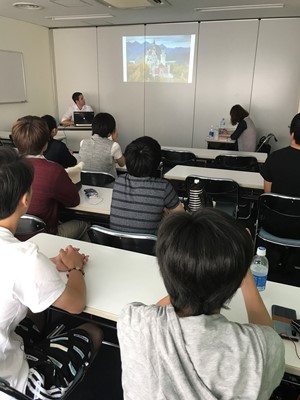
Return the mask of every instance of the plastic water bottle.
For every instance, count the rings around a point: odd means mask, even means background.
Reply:
[[[220,122],[220,130],[222,130],[226,129],[225,126],[226,126],[225,119],[226,118],[222,118]]]
[[[209,137],[212,138],[214,137],[214,128],[212,124],[209,132]]]
[[[219,129],[217,125],[214,130],[214,139],[217,140],[219,139]]]
[[[266,256],[266,248],[264,247],[259,247],[258,246],[256,255],[253,258],[250,268],[252,273],[258,290],[261,291],[265,290],[266,286],[266,282],[268,273],[268,260]]]

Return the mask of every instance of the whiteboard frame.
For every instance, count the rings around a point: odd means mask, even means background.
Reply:
[[[24,57],[22,52],[5,50],[0,49],[0,59],[1,57],[1,53],[12,54],[18,56],[17,60],[18,62],[16,74],[18,74],[19,75],[14,78],[18,77],[20,87],[18,87],[18,91],[16,92],[15,96],[10,93],[8,96],[3,90],[0,94],[0,104],[22,103],[27,102],[26,80],[25,79]],[[0,72],[0,82],[2,77]],[[1,83],[0,86],[1,88]]]

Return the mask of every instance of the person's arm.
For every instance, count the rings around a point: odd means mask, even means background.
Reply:
[[[71,180],[66,171],[62,166],[59,166],[60,171],[57,171],[57,177],[53,191],[53,198],[63,205],[65,207],[76,207],[80,202],[80,198],[77,187],[75,185]]]
[[[74,124],[73,119],[72,121],[73,108],[71,107],[70,106],[63,116],[61,120],[61,124],[64,126],[69,126]]]
[[[53,304],[53,306],[74,314],[79,314],[84,310],[86,303],[86,289],[83,271],[87,259],[85,254],[79,253],[78,249],[73,248],[72,246],[68,246],[65,250],[61,249],[58,257],[61,261],[62,265],[61,270],[65,270],[64,265],[69,272],[68,276],[68,280],[64,291],[59,297]]]
[[[250,269],[249,269],[246,275],[241,284],[241,288],[244,299],[248,317],[249,322],[254,324],[261,325],[272,326],[272,321],[268,312],[258,291]]]
[[[111,149],[112,153],[111,154],[113,158],[118,164],[121,167],[125,166],[125,158],[122,152],[121,148],[117,141],[118,137],[118,134],[116,130],[112,135],[112,139],[114,143],[113,142],[112,151]]]
[[[126,166],[125,165],[125,158],[123,154],[119,159],[116,160],[116,161],[120,167]]]
[[[247,122],[246,124],[245,120],[241,120],[238,124],[238,125],[235,131],[231,134],[230,138],[233,140],[237,140],[241,135],[247,128]]]
[[[264,192],[267,193],[271,192],[272,184],[273,183],[265,180],[264,181]]]
[[[60,144],[60,153],[61,165],[65,168],[71,167],[76,165],[77,163],[77,159],[72,155],[70,151],[67,147],[63,142],[59,142]]]

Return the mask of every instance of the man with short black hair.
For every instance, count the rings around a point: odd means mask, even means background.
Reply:
[[[300,112],[294,116],[291,122],[290,129],[290,146],[278,150],[271,153],[264,164],[261,168],[261,174],[264,179],[264,192],[271,192],[287,196],[300,197],[300,117]]]
[[[119,176],[115,182],[112,197],[110,220],[110,228],[124,232],[156,234],[160,222],[164,214],[170,212],[184,211],[183,207],[170,182],[164,179],[156,177],[158,172],[158,168],[161,161],[161,148],[158,142],[154,139],[146,135],[135,140],[126,147],[124,154],[128,173]]]
[[[72,96],[72,100],[73,100],[75,104],[74,104],[68,108],[68,109],[63,116],[61,120],[62,125],[67,126],[74,125],[74,111],[93,111],[92,107],[88,105],[85,104],[85,99],[82,93],[80,92],[74,92]]]
[[[233,399],[264,400],[269,399],[274,389],[279,385],[285,370],[284,349],[282,340],[272,327],[271,319],[258,292],[249,267],[253,256],[253,244],[250,236],[243,226],[227,214],[213,208],[204,208],[194,213],[175,213],[166,217],[159,226],[156,248],[157,259],[162,277],[169,296],[155,305],[145,305],[137,302],[129,304],[122,310],[117,324],[122,364],[122,382],[125,400],[144,399],[199,400]],[[230,321],[221,314],[221,308],[225,308],[240,286],[248,316],[249,323],[242,324]]]
[[[52,305],[73,314],[79,314],[84,310],[86,302],[86,288],[84,278],[84,270],[88,257],[71,246],[60,250],[58,255],[50,259],[40,252],[37,245],[29,241],[21,242],[14,236],[21,216],[27,213],[32,195],[31,187],[34,175],[33,168],[29,160],[19,155],[13,148],[3,147],[0,150],[0,250],[2,267],[0,285],[0,376],[21,392],[26,394],[31,398],[44,400],[59,397],[67,391],[78,372],[92,361],[102,341],[102,331],[96,326],[89,323],[82,324],[77,328],[58,335],[50,339],[44,337],[40,328],[36,323],[41,321],[38,315]],[[67,283],[63,282],[57,271],[69,271]]]

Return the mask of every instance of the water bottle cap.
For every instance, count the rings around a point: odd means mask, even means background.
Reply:
[[[266,254],[266,248],[261,246],[257,248],[257,252],[256,254],[260,256],[265,256]]]

